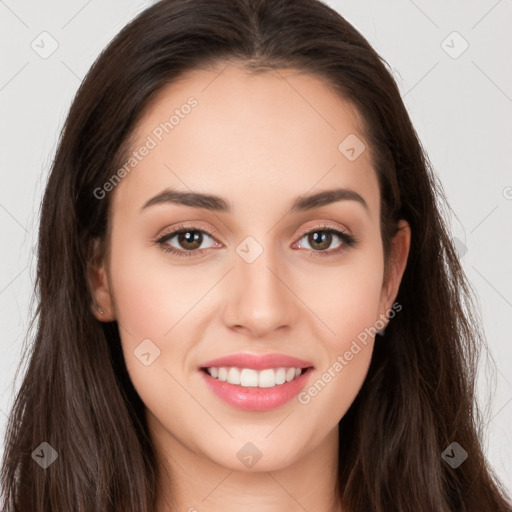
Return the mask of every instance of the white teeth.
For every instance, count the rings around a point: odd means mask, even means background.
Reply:
[[[212,367],[206,369],[209,375],[221,381],[245,387],[272,387],[289,382],[300,376],[303,372],[301,368],[287,368],[283,367],[266,369],[259,371],[252,369],[245,368],[241,369],[234,367]]]
[[[247,387],[251,386],[252,387],[258,387],[258,373],[256,370],[250,369],[242,369],[241,373],[240,382],[242,386]]]
[[[218,369],[218,379],[221,381],[227,381],[228,373],[227,368],[223,367],[222,367]]]
[[[272,387],[276,385],[276,374],[274,369],[267,369],[259,371],[259,375],[258,386],[261,387]]]
[[[275,383],[278,385],[283,384],[286,380],[286,375],[285,368],[278,368],[275,374]],[[299,369],[299,373],[300,375],[300,371]]]
[[[289,382],[295,377],[295,369],[293,368],[289,368],[286,372],[286,381]]]
[[[228,383],[239,385],[241,383],[240,376],[240,372],[237,368],[231,367],[233,368],[229,368],[227,380]]]

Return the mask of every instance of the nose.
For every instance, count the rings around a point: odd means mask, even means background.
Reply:
[[[241,332],[246,331],[249,336],[260,339],[276,330],[289,328],[297,318],[300,302],[294,294],[290,274],[286,270],[284,261],[279,261],[275,254],[269,249],[265,248],[260,256],[254,261],[250,263],[235,253],[234,258],[234,267],[230,275],[230,279],[226,281],[226,300],[223,312],[223,322],[230,328]]]

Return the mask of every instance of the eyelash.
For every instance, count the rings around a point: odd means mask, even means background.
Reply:
[[[340,230],[329,226],[321,225],[313,228],[301,234],[299,240],[312,233],[318,232],[331,233],[339,237],[343,242],[341,246],[333,250],[327,251],[323,250],[305,249],[310,252],[310,257],[314,254],[323,257],[332,256],[354,247],[359,243],[359,239]],[[153,240],[153,243],[158,244],[163,251],[181,257],[199,257],[206,249],[196,249],[189,251],[179,250],[171,246],[165,246],[164,242],[168,241],[177,235],[187,232],[200,232],[214,238],[208,231],[192,226],[180,226],[172,230]]]

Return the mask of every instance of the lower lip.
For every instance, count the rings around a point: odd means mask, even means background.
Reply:
[[[305,385],[313,368],[309,368],[298,377],[289,382],[267,388],[253,387],[245,387],[224,382],[212,377],[204,371],[199,370],[210,390],[230,405],[242,410],[253,411],[265,411],[277,408],[289,401],[298,394]]]

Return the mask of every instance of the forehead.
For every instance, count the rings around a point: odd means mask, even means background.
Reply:
[[[292,69],[283,69],[254,74],[230,64],[223,64],[214,69],[194,70],[161,89],[146,108],[132,135],[130,153],[147,148],[114,192],[125,208],[140,207],[146,198],[168,186],[210,192],[224,197],[231,192],[239,198],[296,196],[315,188],[323,189],[335,186],[345,186],[357,189],[370,205],[378,199],[377,184],[363,132],[361,119],[356,109],[337,94],[320,78]]]

